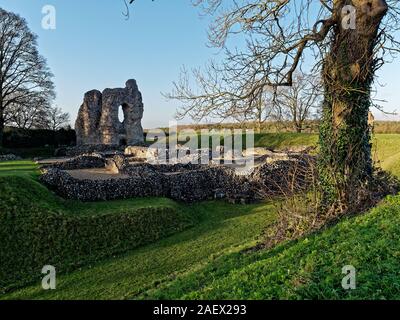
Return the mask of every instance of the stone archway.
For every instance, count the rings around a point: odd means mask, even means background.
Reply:
[[[125,119],[125,113],[123,105],[120,105],[118,108],[118,118],[120,123],[123,124]]]

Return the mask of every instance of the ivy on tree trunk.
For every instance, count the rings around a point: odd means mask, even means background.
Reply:
[[[372,177],[373,169],[371,154],[371,135],[368,123],[368,115],[371,105],[371,87],[374,77],[377,62],[374,56],[374,50],[376,43],[380,24],[387,11],[387,7],[381,7],[373,9],[356,8],[356,23],[355,28],[346,28],[339,23],[334,29],[330,53],[324,58],[323,79],[325,92],[322,123],[320,127],[320,155],[319,164],[320,184],[322,192],[322,207],[343,211],[352,210],[361,190],[368,187]]]

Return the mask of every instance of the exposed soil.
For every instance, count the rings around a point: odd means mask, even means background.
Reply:
[[[124,174],[118,173],[116,173],[110,170],[108,170],[104,168],[96,168],[94,169],[86,169],[70,170],[66,170],[66,172],[72,176],[74,178],[80,180],[99,180],[120,179],[124,179],[129,178],[129,176]]]

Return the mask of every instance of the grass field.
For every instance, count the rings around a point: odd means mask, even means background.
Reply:
[[[37,169],[37,166],[33,161],[29,160],[22,160],[20,161],[0,162],[0,176],[26,176],[35,177],[39,175],[39,173]]]
[[[38,283],[4,295],[0,299],[147,299],[152,298],[185,299],[189,298],[212,299],[217,298],[250,299],[298,299],[309,298],[356,299],[369,298],[373,299],[400,298],[400,273],[397,262],[400,257],[400,195],[389,199],[383,204],[365,215],[347,219],[330,229],[297,242],[285,243],[271,250],[246,253],[241,253],[242,249],[249,248],[255,244],[264,230],[274,222],[275,210],[272,202],[245,206],[233,205],[215,201],[185,206],[196,221],[193,227],[169,237],[70,273],[60,273],[57,277],[57,291],[43,291]],[[55,201],[72,213],[119,212],[128,208],[158,205],[177,205],[173,201],[165,199],[139,199],[85,204],[80,202],[59,200],[49,193],[47,202]],[[381,160],[382,166],[400,176],[400,151],[397,147],[400,141],[400,135],[377,135],[374,144],[376,158]],[[297,145],[311,145],[317,142],[317,135],[278,134],[257,136],[256,145],[280,148]],[[35,180],[36,173],[34,163],[25,161],[10,163],[0,163],[0,176],[21,175]],[[356,266],[358,290],[349,292],[341,289],[342,267],[349,264]]]
[[[378,135],[373,139],[374,147],[373,151],[375,160],[380,162],[381,167],[386,170],[389,171],[398,176],[400,176],[400,134],[381,134],[383,135]]]
[[[367,214],[354,218],[346,219],[335,226],[325,231],[298,241],[281,245],[272,250],[246,254],[231,253],[218,259],[198,270],[189,273],[154,290],[149,290],[140,296],[145,299],[290,299],[400,299],[400,271],[398,262],[400,257],[400,196],[391,198]],[[355,266],[357,274],[357,289],[348,291],[342,288],[341,283],[343,277],[342,268],[348,265]]]
[[[316,134],[302,133],[304,134],[292,133],[263,133],[261,134],[255,134],[255,147],[267,147],[273,149],[282,149],[295,146],[312,146],[317,145],[318,139],[318,135]]]

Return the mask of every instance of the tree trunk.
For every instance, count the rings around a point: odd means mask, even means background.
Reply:
[[[341,212],[350,211],[357,205],[360,190],[368,186],[373,173],[371,155],[370,132],[368,125],[368,114],[370,106],[370,95],[376,64],[374,56],[374,49],[380,24],[387,11],[387,6],[385,0],[359,1],[353,0],[353,6],[356,2],[356,29],[345,29],[340,22],[334,31],[333,40],[330,53],[324,58],[323,77],[325,93],[322,122],[320,128],[320,149],[319,170],[322,195],[322,206],[327,209],[333,209]],[[365,6],[370,5],[367,10]]]
[[[260,134],[262,130],[261,129],[263,121],[263,103],[262,96],[260,95],[258,107],[257,114],[257,133]]]
[[[259,119],[257,122],[257,133],[260,134],[261,134],[262,129],[261,128],[262,123],[261,122]]]
[[[0,149],[3,145],[4,129],[5,126],[4,123],[4,109],[3,90],[3,83],[0,79],[1,83],[0,81]],[[0,72],[1,74],[1,70],[0,68]]]
[[[4,119],[3,94],[3,83],[0,83],[0,149],[3,145],[4,129],[5,125],[4,123]]]
[[[0,108],[0,149],[3,145],[4,128],[4,119],[3,112]]]

